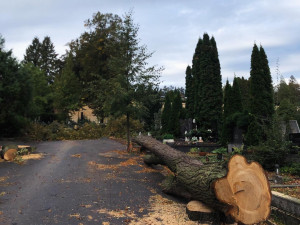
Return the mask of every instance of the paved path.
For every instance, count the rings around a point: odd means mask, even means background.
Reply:
[[[99,140],[71,141],[43,142],[36,144],[37,152],[46,154],[42,160],[29,160],[21,166],[15,163],[0,163],[0,224],[26,225],[55,224],[126,224],[132,221],[130,217],[111,216],[110,211],[131,212],[140,217],[147,213],[148,198],[153,194],[153,190],[160,192],[158,184],[164,177],[159,173],[143,172],[142,162],[139,157],[125,153],[125,146],[117,142],[104,138]]]

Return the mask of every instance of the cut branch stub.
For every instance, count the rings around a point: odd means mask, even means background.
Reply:
[[[236,221],[239,221],[245,224],[253,224],[267,219],[270,213],[271,197],[271,192],[267,178],[262,167],[257,162],[247,163],[245,158],[239,155],[235,155],[230,160],[228,164],[228,173],[226,177],[219,179],[214,182],[214,186],[215,194],[218,200],[231,206],[227,213],[231,215]]]

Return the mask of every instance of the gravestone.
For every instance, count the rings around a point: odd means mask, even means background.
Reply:
[[[241,148],[243,145],[243,138],[242,134],[243,134],[242,130],[237,127],[234,128],[233,137],[233,142],[228,144],[228,153],[231,153],[234,149],[235,148]]]
[[[190,131],[193,129],[192,119],[189,118],[189,119],[180,120],[180,128],[181,136],[184,137],[185,135],[185,131],[189,132]]]

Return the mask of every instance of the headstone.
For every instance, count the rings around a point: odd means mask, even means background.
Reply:
[[[300,133],[300,131],[297,120],[289,120],[289,125],[290,133]]]
[[[242,144],[243,142],[242,130],[237,127],[235,127],[234,130],[233,139],[233,143],[236,144]]]
[[[243,144],[243,141],[242,130],[237,127],[234,128],[233,137],[233,143],[229,143],[228,146],[228,153],[230,153],[234,151],[234,148],[242,148]]]
[[[190,131],[193,129],[192,119],[183,119],[185,120],[180,120],[180,131],[183,138],[185,135],[185,131],[189,132]]]

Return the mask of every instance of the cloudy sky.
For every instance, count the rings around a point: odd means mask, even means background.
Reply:
[[[130,10],[134,10],[134,22],[140,25],[139,35],[142,44],[147,45],[149,50],[155,52],[149,63],[165,67],[161,77],[162,85],[171,85],[179,87],[185,87],[185,72],[187,65],[191,65],[193,55],[198,39],[205,32],[215,37],[218,47],[223,83],[228,79],[232,81],[234,75],[249,78],[251,52],[254,43],[261,44],[264,48],[267,54],[274,84],[277,82],[277,63],[281,75],[287,78],[293,75],[300,81],[300,0],[212,0],[208,1],[200,0],[11,0],[0,2],[0,33],[6,40],[6,49],[12,49],[15,57],[22,61],[26,49],[36,35],[41,41],[46,35],[50,36],[55,46],[57,53],[64,54],[69,41],[78,37],[84,30],[84,21],[92,17],[95,12],[112,13],[122,15]]]

